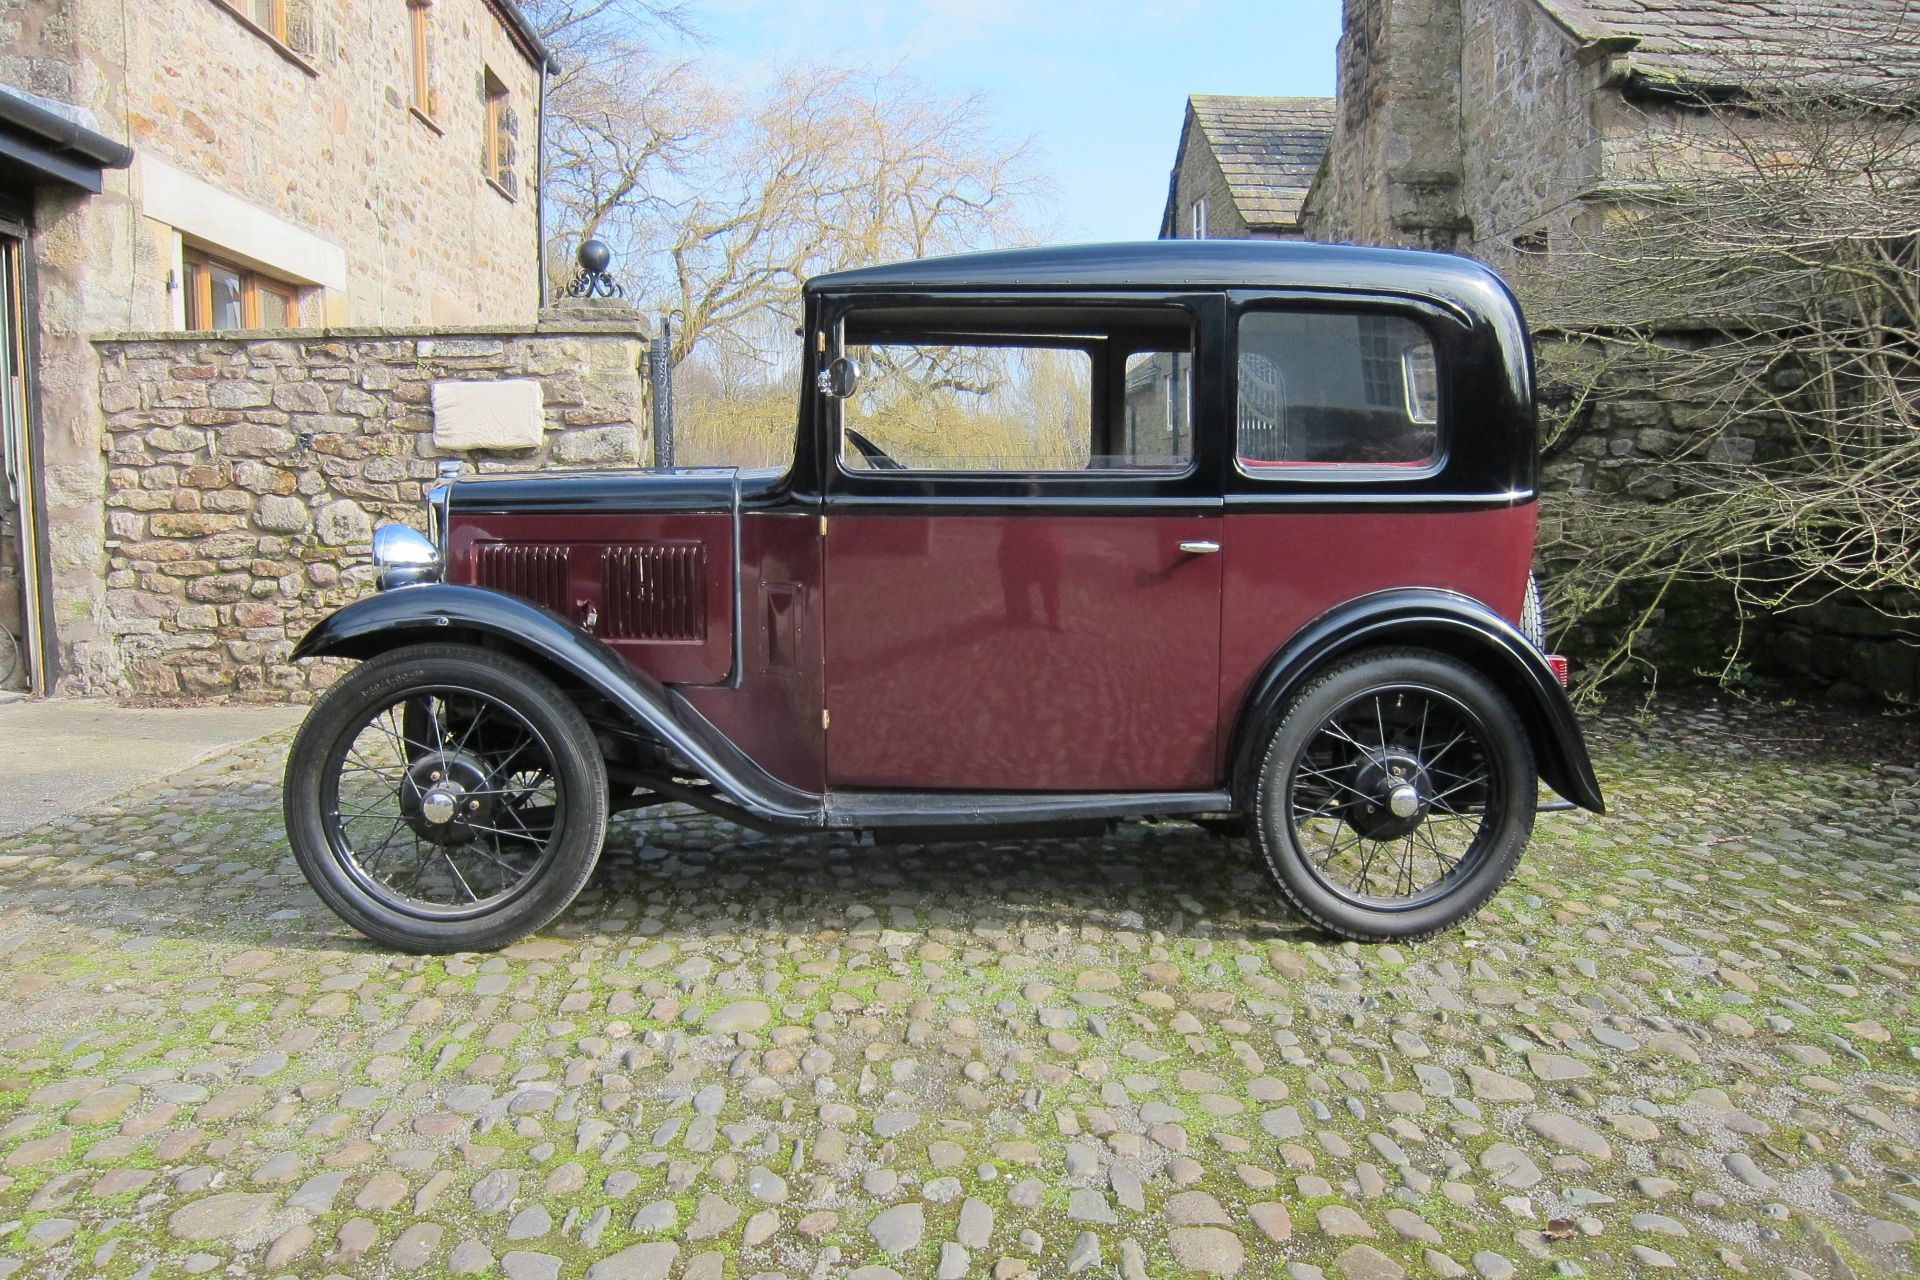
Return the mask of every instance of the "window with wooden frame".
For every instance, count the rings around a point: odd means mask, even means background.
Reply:
[[[186,329],[202,331],[297,327],[301,324],[298,287],[189,249],[183,256],[186,281],[185,309]]]
[[[314,54],[315,0],[211,0],[233,15],[247,28],[265,39],[279,52],[311,74],[319,73],[310,60]]]
[[[246,17],[255,25],[277,40],[286,43],[288,38],[287,0],[224,0],[228,5]]]
[[[434,114],[431,87],[429,48],[431,0],[408,0],[408,13],[410,48],[409,76],[410,80],[410,104],[418,113],[431,119]]]
[[[514,167],[518,123],[506,85],[490,69],[483,72],[482,82],[485,99],[485,124],[483,144],[483,168],[488,179],[510,198],[517,197],[518,191]]]

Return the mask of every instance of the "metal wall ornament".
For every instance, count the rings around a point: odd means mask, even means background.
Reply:
[[[582,242],[577,251],[576,258],[580,271],[565,289],[565,296],[576,298],[621,298],[625,296],[623,288],[609,270],[612,254],[609,245],[596,238],[591,238]]]

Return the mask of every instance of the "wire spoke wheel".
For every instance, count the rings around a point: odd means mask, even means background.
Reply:
[[[437,686],[412,691],[377,708],[337,742],[325,799],[332,856],[364,890],[394,909],[412,914],[457,918],[495,910],[523,890],[539,874],[552,849],[556,814],[567,800],[556,772],[552,749],[525,716],[499,701],[473,689]]]
[[[1415,906],[1447,892],[1451,881],[1469,876],[1488,845],[1487,800],[1496,763],[1486,749],[1487,729],[1469,707],[1435,688],[1402,685],[1373,689],[1350,697],[1316,726],[1287,776],[1286,815],[1296,844],[1308,853],[1308,868],[1331,890],[1369,906]]]
[[[1332,667],[1301,691],[1271,735],[1255,793],[1254,834],[1285,895],[1310,919],[1340,936],[1369,941],[1421,938],[1457,923],[1479,909],[1512,873],[1533,826],[1535,772],[1527,730],[1500,691],[1480,672],[1448,656],[1412,648],[1370,651]]]
[[[374,658],[341,679],[316,705],[289,752],[286,799],[289,838],[303,872],[320,896],[349,923],[381,941],[415,951],[483,950],[504,945],[547,923],[570,902],[592,872],[605,834],[608,804],[604,768],[595,738],[579,713],[543,675],[508,657],[457,645],[419,645]]]

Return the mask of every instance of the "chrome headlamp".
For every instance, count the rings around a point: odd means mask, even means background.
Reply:
[[[443,573],[451,485],[460,472],[459,463],[441,463],[441,482],[430,487],[425,494],[431,537],[403,524],[384,524],[375,529],[372,541],[372,559],[376,572],[376,589],[383,591],[399,587],[439,581]]]
[[[376,572],[376,588],[382,591],[405,586],[438,581],[441,575],[441,556],[433,541],[407,525],[390,523],[375,528],[372,541],[372,559]]]

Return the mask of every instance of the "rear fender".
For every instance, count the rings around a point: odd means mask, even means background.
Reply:
[[[691,774],[705,778],[754,818],[777,828],[818,827],[825,821],[821,797],[791,787],[772,777],[672,690],[623,661],[608,645],[552,612],[513,596],[477,587],[440,583],[399,588],[358,600],[322,620],[296,645],[291,658],[340,657],[362,660],[408,645],[429,642],[483,641],[519,653],[586,686],[681,758]]]
[[[1412,588],[1375,593],[1343,604],[1311,622],[1263,668],[1238,717],[1230,747],[1229,776],[1235,802],[1243,808],[1251,802],[1259,771],[1261,750],[1304,682],[1329,662],[1365,648],[1402,645],[1439,651],[1469,664],[1499,686],[1527,727],[1540,776],[1556,792],[1579,807],[1603,814],[1604,803],[1574,711],[1545,657],[1503,618],[1470,597],[1440,590]]]

